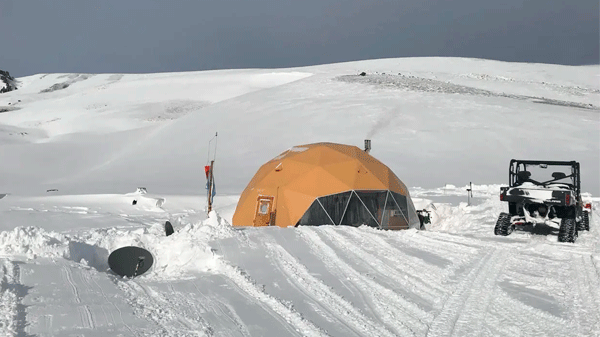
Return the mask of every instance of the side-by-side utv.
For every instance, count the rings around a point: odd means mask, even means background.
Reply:
[[[516,226],[543,224],[559,227],[558,242],[575,242],[580,230],[589,230],[592,203],[584,203],[581,198],[580,169],[579,163],[575,161],[540,161],[511,159],[510,163],[509,178],[509,187],[500,187],[500,200],[508,202],[508,213],[503,212],[499,216],[493,232],[497,235],[508,235],[512,233]]]

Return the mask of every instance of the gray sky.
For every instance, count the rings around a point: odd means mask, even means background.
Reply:
[[[138,73],[235,68],[268,68],[298,66],[387,57],[426,56],[458,56],[514,61],[578,65],[600,63],[599,0],[516,0],[494,1],[468,0],[224,0],[103,0],[0,0],[0,68],[18,77],[39,73],[68,72],[103,73]]]

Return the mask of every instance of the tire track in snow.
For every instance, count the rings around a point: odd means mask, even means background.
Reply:
[[[174,308],[179,309],[180,316],[176,319],[191,330],[203,329],[212,335],[214,333],[214,329],[204,320],[200,314],[202,310],[195,301],[191,300],[190,297],[185,295],[178,291],[175,291],[172,283],[167,286],[170,294],[160,293],[159,292],[157,297],[163,302]]]
[[[410,246],[416,246],[418,242],[418,248],[443,257],[449,260],[453,263],[453,267],[464,263],[470,261],[473,257],[478,255],[482,247],[473,243],[467,244],[461,240],[457,241],[451,239],[447,240],[443,239],[448,234],[442,233],[437,233],[429,231],[412,233],[406,231],[390,233],[380,233],[374,232],[369,228],[360,228],[362,231],[369,232],[372,236],[377,237],[388,243],[392,248],[394,243],[398,243]]]
[[[578,299],[573,310],[574,314],[577,319],[577,325],[582,335],[596,336],[600,336],[600,281],[594,265],[591,256],[574,256],[571,265],[573,269],[572,279],[576,280],[576,288]]]
[[[432,323],[427,335],[430,336],[451,336],[481,335],[482,331],[482,326],[484,322],[488,307],[492,299],[492,295],[493,291],[496,286],[496,281],[503,267],[507,255],[509,255],[509,251],[494,248],[486,253],[476,264],[457,286],[453,292],[447,298],[441,311],[436,317]]]
[[[538,309],[532,307],[511,297],[506,293],[501,291],[493,295],[495,297],[490,305],[489,314],[485,318],[485,331],[481,335],[513,337],[518,336],[577,336],[568,321]]]
[[[331,235],[336,237],[336,241],[344,241],[346,246],[350,245],[354,245],[353,253],[365,262],[369,264],[380,274],[386,278],[397,280],[402,280],[410,285],[411,291],[431,303],[437,302],[439,298],[445,294],[446,290],[441,284],[441,280],[447,278],[450,273],[445,269],[426,263],[421,259],[407,254],[400,249],[394,247],[382,238],[378,236],[352,229],[341,231],[331,228],[324,229],[330,231]],[[440,275],[433,280],[427,275]],[[343,236],[350,236],[353,242],[350,241]]]
[[[356,284],[363,294],[367,294],[369,299],[374,306],[380,319],[384,321],[388,327],[396,331],[401,335],[423,335],[427,329],[428,323],[433,317],[423,310],[394,291],[369,278],[357,271],[343,260],[317,233],[317,229],[306,227],[298,229],[302,238],[306,241],[308,245],[332,271],[341,269],[342,277],[351,279],[354,284]],[[348,251],[353,249],[345,247]]]
[[[91,278],[89,274],[89,270],[80,270],[79,276],[80,276],[87,289],[89,290],[93,287],[90,280]],[[89,321],[92,329],[96,326],[96,321],[95,323],[94,317],[88,305],[85,305],[84,307]],[[103,313],[107,323],[109,322],[108,317],[105,310],[104,309],[103,305],[100,304],[99,306]],[[114,323],[114,318],[113,320],[113,325]]]
[[[78,307],[80,318],[83,323],[83,327],[89,329],[93,329],[95,328],[95,324],[93,318],[93,316],[88,305],[83,305],[85,306]]]
[[[175,337],[184,336],[213,336],[213,331],[205,322],[185,317],[185,319],[181,319],[181,303],[177,303],[169,302],[163,294],[153,290],[148,286],[143,286],[133,279],[126,282],[115,280],[119,288],[125,292],[128,297],[128,301],[133,308],[135,314],[139,317],[144,318],[157,324],[159,329],[151,334],[154,336],[171,336]]]
[[[290,306],[286,305],[279,299],[267,293],[260,287],[242,270],[222,261],[221,266],[222,273],[238,287],[242,291],[246,293],[252,300],[257,301],[267,306],[267,308],[276,313],[295,329],[295,331],[303,336],[329,336],[326,332],[304,317]]]
[[[100,291],[101,294],[103,298],[115,308],[119,314],[120,320],[121,318],[121,323],[129,330],[132,335],[136,334],[135,333],[132,329],[125,321],[123,317],[122,311],[120,309],[114,302],[110,301],[108,297],[102,288],[94,278],[91,278]],[[116,325],[116,322],[114,318],[111,313],[112,322]]]
[[[307,268],[299,262],[284,249],[280,246],[269,242],[265,242],[266,247],[272,255],[272,261],[276,263],[281,271],[288,276],[288,281],[296,284],[299,291],[308,297],[313,299],[318,305],[331,314],[339,321],[348,328],[356,333],[360,336],[391,336],[395,335],[384,326],[377,323],[367,317],[354,307],[351,303],[344,299],[331,288],[324,284],[322,281],[311,275]]]
[[[63,265],[62,270],[62,275],[65,282],[69,284],[75,297],[75,302],[77,303],[81,303],[81,301],[79,293],[77,288],[74,282],[72,277],[72,273],[69,267]]]
[[[236,330],[245,337],[249,337],[251,336],[250,332],[239,315],[236,313],[234,308],[230,305],[213,297],[209,299],[208,297],[203,294],[196,283],[192,281],[193,286],[196,290],[196,294],[197,294],[201,297],[200,301],[203,307],[213,312],[218,313],[226,317],[236,326]],[[225,307],[226,311],[221,307]]]

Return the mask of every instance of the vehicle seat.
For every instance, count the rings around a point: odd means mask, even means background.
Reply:
[[[516,184],[519,185],[527,181],[529,181],[529,177],[531,176],[531,172],[527,171],[521,171],[517,173],[517,175]]]

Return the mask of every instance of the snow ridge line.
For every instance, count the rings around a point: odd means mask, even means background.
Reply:
[[[487,252],[487,254],[477,262],[475,268],[471,269],[467,276],[457,285],[456,290],[451,293],[447,298],[440,313],[435,318],[427,334],[429,336],[449,336],[453,335],[460,336],[481,334],[482,326],[486,312],[492,298],[491,293],[495,285],[496,280],[503,266],[505,255],[509,251],[502,251],[502,255],[499,249],[494,249]],[[475,321],[475,332],[470,326]]]
[[[302,292],[309,297],[313,298],[317,304],[331,313],[337,318],[344,318],[343,324],[359,335],[368,336],[393,336],[395,335],[384,326],[378,324],[363,314],[349,302],[336,293],[333,289],[329,287],[320,280],[310,274],[307,268],[299,262],[282,247],[274,244],[265,242],[265,245],[273,256],[276,263],[281,266],[283,271],[289,276],[288,281],[297,283],[300,287]]]
[[[17,294],[14,289],[11,288],[11,284],[17,283],[16,270],[17,266],[12,264],[9,260],[4,260],[2,266],[2,277],[0,281],[0,328],[5,331],[6,336],[17,336],[17,321],[19,300]]]
[[[332,272],[335,270],[342,270],[343,277],[351,279],[354,284],[356,284],[363,294],[367,295],[377,311],[379,318],[386,322],[387,326],[393,328],[401,335],[420,335],[424,334],[428,326],[427,321],[432,319],[428,314],[393,290],[385,287],[357,271],[343,260],[317,233],[315,229],[307,227],[299,229],[301,237],[306,241],[308,245],[321,259]]]
[[[284,305],[279,299],[267,293],[260,287],[256,285],[255,281],[248,276],[245,271],[237,267],[231,265],[221,260],[222,273],[232,281],[236,286],[256,300],[261,302],[268,306],[271,310],[279,315],[299,333],[305,336],[329,336],[325,331],[304,317],[292,307]]]
[[[451,271],[447,268],[443,269],[439,267],[426,263],[418,258],[414,257],[391,245],[381,237],[374,235],[366,235],[361,231],[352,229],[341,232],[350,236],[355,240],[353,252],[358,256],[364,256],[363,260],[368,263],[382,275],[387,278],[396,279],[403,279],[404,282],[410,283],[411,288],[416,294],[434,304],[445,292],[445,289],[441,285],[440,279],[446,279]],[[336,231],[331,233],[338,235],[337,240],[344,240],[348,246],[349,241]],[[440,277],[434,280],[430,279],[424,279],[423,275],[440,275]],[[416,270],[420,271],[420,274],[413,272]],[[409,276],[408,278],[403,275]]]

